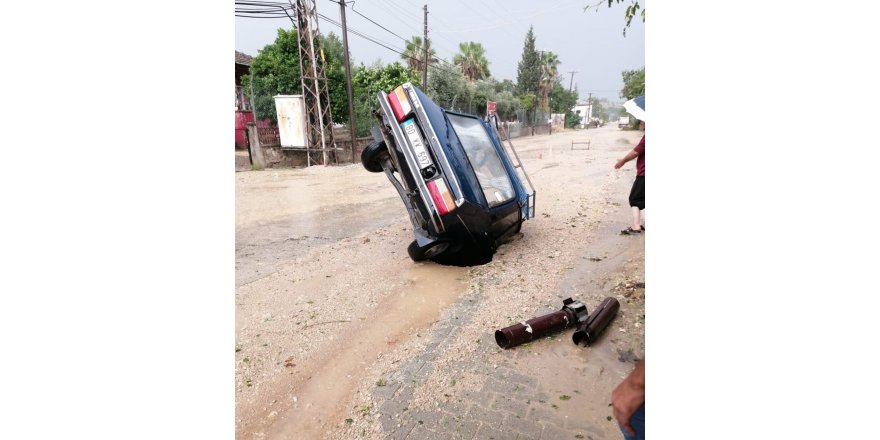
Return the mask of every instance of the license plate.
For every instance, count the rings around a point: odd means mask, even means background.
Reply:
[[[420,169],[423,169],[429,166],[434,165],[426,149],[425,144],[413,119],[409,119],[402,124],[404,130],[413,147]]]

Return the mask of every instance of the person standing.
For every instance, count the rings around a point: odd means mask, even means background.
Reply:
[[[618,422],[626,440],[645,440],[645,360],[643,359],[637,363],[635,369],[612,391],[612,399],[613,413]]]
[[[643,135],[638,145],[625,156],[617,161],[614,168],[619,169],[625,164],[633,159],[637,159],[636,164],[637,174],[629,196],[629,201],[632,211],[632,222],[631,226],[621,231],[622,235],[633,235],[640,234],[644,231],[644,227],[641,223],[641,211],[645,209],[645,136]]]

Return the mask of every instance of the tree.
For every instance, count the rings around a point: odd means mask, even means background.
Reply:
[[[255,116],[257,120],[268,118],[277,123],[274,95],[295,95],[302,94],[302,87],[299,58],[298,37],[296,29],[286,30],[279,27],[275,42],[264,47],[253,59],[248,74],[242,76],[242,84],[246,85],[246,92],[249,97],[252,79],[255,105]],[[347,94],[344,72],[343,49],[340,39],[331,32],[325,37],[320,37],[319,41],[324,51],[324,70],[326,76],[333,122],[348,123]]]
[[[405,61],[410,69],[419,73],[420,74],[424,71],[425,47],[422,38],[418,36],[414,36],[406,42],[405,50],[401,55],[401,59]],[[427,39],[429,55],[428,57],[429,63],[436,62],[436,52],[431,43],[431,39]]]
[[[606,109],[607,101],[594,97],[593,96],[590,100],[592,111],[592,116],[601,120],[606,121],[610,121],[610,115]]]
[[[565,128],[571,128],[575,127],[581,123],[581,115],[577,112],[575,112],[570,110],[565,113]]]
[[[511,79],[505,79],[500,82],[495,82],[495,88],[496,92],[508,91],[514,94],[516,93],[516,85]]]
[[[540,108],[546,113],[550,111],[549,106],[549,102],[550,92],[553,86],[557,82],[558,72],[558,66],[560,61],[555,53],[551,52],[547,52],[541,54],[541,74],[540,87],[541,97]]]
[[[242,84],[246,85],[246,92],[250,97],[250,85],[253,89],[255,108],[255,116],[258,121],[269,117],[273,122],[277,122],[275,104],[273,96],[279,94],[302,94],[300,72],[298,42],[298,35],[295,29],[287,30],[279,28],[275,42],[266,46],[253,58],[249,70],[249,74],[242,76]]]
[[[472,100],[471,90],[467,86],[467,82],[461,71],[447,68],[435,68],[429,70],[429,78],[427,90],[424,92],[440,106],[452,110],[460,110]]]
[[[397,62],[386,66],[376,65],[369,67],[359,66],[352,77],[353,94],[357,97],[366,97],[357,99],[354,104],[357,117],[356,135],[363,136],[368,134],[370,128],[376,121],[372,113],[378,106],[376,95],[378,91],[389,92],[398,86],[406,82],[416,82],[418,74]]]
[[[453,60],[454,64],[460,67],[464,76],[471,81],[490,77],[488,66],[489,63],[485,56],[485,51],[481,44],[473,42],[459,43],[459,48],[460,52],[454,56]]]
[[[520,107],[528,112],[533,110],[537,104],[537,98],[534,93],[528,92],[530,93],[521,94],[518,98]]]
[[[516,112],[519,102],[512,91],[504,90],[495,94],[493,101],[496,101],[496,113],[501,121],[511,121],[516,119]]]
[[[570,91],[557,79],[553,83],[549,98],[550,110],[551,113],[565,113],[570,111],[577,103],[578,95],[578,91]]]
[[[486,80],[480,80],[469,82],[468,85],[471,89],[472,100],[474,104],[467,109],[467,112],[484,115],[487,101],[495,101],[496,92],[495,91],[495,84],[498,82],[491,78]]]
[[[521,60],[518,65],[517,76],[517,94],[533,93],[537,94],[541,77],[541,65],[538,52],[535,49],[535,37],[531,26],[525,39]]]
[[[644,67],[638,70],[633,70],[623,71],[622,75],[624,86],[620,93],[620,96],[628,100],[645,94],[645,69]],[[635,118],[631,118],[630,126],[634,128],[639,124]]]
[[[326,62],[324,69],[326,77],[330,101],[331,111],[333,122],[344,124],[349,124],[348,101],[348,97],[345,77],[344,64],[344,49],[341,41],[338,36],[331,32],[325,37],[323,36],[319,37],[324,51],[324,55]]]
[[[645,94],[645,69],[644,67],[638,70],[628,70],[622,72],[622,78],[624,83],[624,87],[620,92],[620,96],[628,100]]]
[[[639,0],[626,0],[629,1],[629,5],[625,11],[625,26],[623,30],[623,35],[626,36],[626,29],[629,28],[632,20],[641,8],[640,15],[644,24],[645,20],[645,9],[641,7]],[[584,9],[585,11],[590,8],[594,8],[597,12],[600,5],[604,4],[606,0],[600,0],[596,3],[592,5],[587,5]],[[607,4],[609,8],[615,3],[621,3],[625,0],[607,0]]]

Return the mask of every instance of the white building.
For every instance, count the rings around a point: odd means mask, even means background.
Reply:
[[[587,103],[579,103],[570,110],[576,113],[580,116],[580,125],[587,125],[592,117],[592,105]]]

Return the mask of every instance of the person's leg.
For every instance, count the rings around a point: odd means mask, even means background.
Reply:
[[[645,408],[644,404],[630,417],[630,424],[636,432],[635,436],[630,435],[621,429],[625,440],[645,440]]]
[[[644,176],[637,176],[633,184],[629,197],[629,201],[632,211],[632,219],[631,226],[622,233],[640,233],[643,229],[641,225],[641,212],[645,207],[645,199]]]
[[[641,210],[638,206],[631,206],[632,212],[632,224],[631,228],[638,231],[642,229],[640,217],[642,216],[640,214]]]

